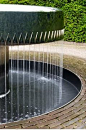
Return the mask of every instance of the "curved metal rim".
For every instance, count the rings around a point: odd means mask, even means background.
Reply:
[[[0,95],[0,99],[6,97],[10,92],[10,90],[8,90],[8,92],[4,94],[2,94]]]

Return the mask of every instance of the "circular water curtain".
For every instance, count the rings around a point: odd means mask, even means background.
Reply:
[[[81,87],[81,83],[77,76],[71,72],[67,70],[63,69],[63,54],[58,52],[58,46],[62,53],[62,44],[60,47],[58,43],[63,39],[64,31],[64,19],[62,10],[55,8],[47,7],[16,5],[0,5],[0,62],[0,123],[5,123],[25,119],[40,115],[49,112],[62,106],[66,104],[76,97],[79,92]],[[59,42],[53,42],[54,41],[58,41]]]

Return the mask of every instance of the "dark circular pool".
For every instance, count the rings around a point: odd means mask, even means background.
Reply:
[[[63,106],[75,98],[79,93],[81,89],[81,83],[79,79],[76,75],[69,71],[65,69],[63,69],[63,79],[61,79],[57,73],[58,72],[60,68],[58,66],[52,65],[45,63],[39,62],[35,62],[35,66],[34,65],[34,61],[29,61],[17,60],[13,60],[9,62],[9,70],[7,79],[9,80],[8,84],[10,92],[6,97],[0,99],[0,122],[2,123],[14,121],[21,120],[29,118],[40,115],[46,113]],[[62,86],[60,89],[60,83],[62,80]],[[50,67],[52,68],[50,72]],[[40,66],[40,69],[37,68]],[[44,70],[42,70],[43,68],[44,66]],[[19,66],[16,65],[20,64],[19,65]],[[35,71],[34,68],[34,66],[35,67]],[[30,66],[29,64],[30,62]],[[48,70],[47,68],[48,66]]]

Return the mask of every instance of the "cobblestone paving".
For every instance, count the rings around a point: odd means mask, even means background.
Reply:
[[[40,129],[38,128],[45,129],[63,129],[61,128],[66,129],[74,129],[72,128],[77,129],[86,128],[86,72],[85,74],[86,70],[86,59],[80,60],[82,59],[77,58],[77,60],[79,60],[81,65],[85,64],[84,65],[84,71],[81,69],[80,71],[80,65],[79,67],[77,66],[73,67],[75,66],[73,65],[77,63],[76,59],[74,64],[72,64],[71,61],[73,59],[73,56],[72,59],[71,59],[71,55],[69,59],[67,57],[67,59],[65,58],[68,56],[65,56],[64,59],[64,67],[65,67],[75,72],[80,76],[83,86],[83,88],[80,94],[74,101],[62,108],[56,110],[47,114],[37,117],[32,118],[27,120],[21,121],[5,124],[0,125],[0,128],[13,129],[13,128],[16,129],[16,128],[18,129],[22,128],[27,129]],[[65,59],[68,61],[67,62],[66,64]],[[81,46],[82,48],[81,44],[79,47]],[[69,60],[70,58],[71,60]],[[69,64],[71,63],[71,65]],[[77,48],[78,50],[78,47]],[[82,50],[83,52],[83,49]]]

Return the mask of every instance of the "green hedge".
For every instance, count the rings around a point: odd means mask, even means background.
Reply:
[[[66,5],[64,4],[70,3],[74,3],[75,2],[80,5],[86,6],[86,0],[0,0],[0,3],[5,4],[9,4],[7,3],[12,4],[24,4],[37,5],[51,6],[54,7],[60,7],[60,8],[64,6]]]
[[[86,6],[86,0],[71,0],[71,2],[77,2],[75,3],[83,6]]]
[[[40,5],[47,6],[58,7],[56,6],[61,7],[65,5],[65,3],[69,2],[66,0],[0,0],[0,3],[5,4],[3,3],[8,4],[6,3],[13,4],[25,4],[23,5],[27,4],[34,5]]]
[[[65,31],[64,40],[70,41],[81,42],[86,42],[86,8],[84,6],[78,5],[74,3],[68,3],[70,4],[66,4],[63,8],[65,17]]]
[[[13,4],[27,4],[34,5],[47,6],[58,7],[63,9],[65,18],[65,31],[64,40],[70,41],[81,42],[86,42],[86,0],[0,0],[0,3],[4,3],[8,4],[6,3]]]

